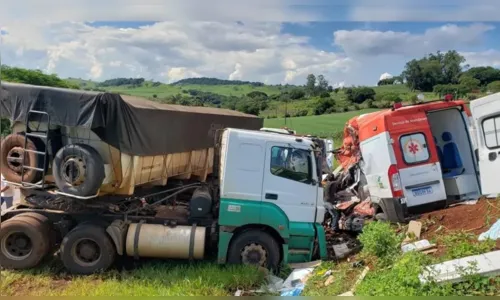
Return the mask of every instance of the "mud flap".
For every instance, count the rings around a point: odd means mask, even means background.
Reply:
[[[397,198],[385,198],[381,199],[379,204],[381,208],[385,215],[387,221],[394,223],[402,223],[406,222],[407,210],[406,205],[401,202],[401,199]]]

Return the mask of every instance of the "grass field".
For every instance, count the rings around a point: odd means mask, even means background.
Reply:
[[[36,269],[28,271],[1,271],[0,295],[5,296],[103,296],[222,296],[233,295],[237,289],[251,290],[259,288],[264,282],[265,274],[252,267],[240,266],[221,266],[206,262],[198,262],[191,264],[184,261],[175,262],[152,260],[135,269],[127,271],[114,270],[99,275],[83,276],[71,276],[65,273],[61,263],[54,261],[49,262]]]
[[[346,122],[353,117],[366,113],[377,111],[377,109],[365,109],[357,111],[353,111],[342,113],[338,113],[316,116],[294,117],[286,119],[286,125],[285,123],[285,118],[265,119],[264,123],[264,127],[279,128],[286,126],[298,132],[296,133],[315,135],[330,138],[334,137],[339,134],[337,133],[342,131]]]

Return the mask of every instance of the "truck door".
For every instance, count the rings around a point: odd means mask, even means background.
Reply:
[[[500,173],[500,92],[489,96],[472,101],[470,106],[474,123],[477,133],[477,158],[479,162],[479,168],[481,187],[481,191],[483,195],[500,194],[500,181],[499,177]]]
[[[268,142],[266,148],[266,159],[264,171],[262,199],[263,203],[271,203],[276,205],[282,209],[288,217],[290,222],[303,222],[314,223],[316,214],[316,201],[318,190],[315,173],[313,166],[313,158],[310,150],[293,148],[289,145],[272,142]]]
[[[447,199],[441,168],[428,119],[425,113],[420,112],[414,114],[402,116],[393,119],[391,124],[394,134],[392,134],[394,150],[396,155],[397,165],[399,172],[402,188],[408,207],[417,206]]]

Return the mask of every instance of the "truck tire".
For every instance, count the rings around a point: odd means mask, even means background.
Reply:
[[[44,232],[47,232],[47,239],[49,246],[49,250],[50,250],[55,246],[56,242],[56,233],[53,229],[51,221],[45,216],[41,214],[33,212],[25,212],[27,213],[22,213],[16,216],[15,218],[31,218],[39,222],[43,227],[44,225]]]
[[[60,191],[73,195],[83,197],[96,195],[105,177],[104,164],[101,156],[94,148],[88,145],[80,144],[72,144],[65,146],[58,151],[53,162],[53,173],[56,184]]]
[[[7,136],[2,142],[0,148],[0,167],[6,180],[17,183],[21,183],[22,175],[22,160],[10,160],[9,157],[19,158],[23,158],[25,138],[24,135],[15,133]],[[26,156],[24,160],[25,165],[34,168],[43,168],[44,158],[33,152],[26,152]],[[42,172],[30,169],[25,169],[24,174],[24,182],[35,183],[42,179]],[[26,148],[33,151],[46,151],[42,148],[43,142],[37,141],[30,137],[28,137]]]
[[[280,261],[280,247],[276,240],[271,235],[264,231],[251,229],[247,231],[242,232],[235,237],[234,241],[231,242],[228,253],[228,263],[233,264],[248,264],[261,266],[273,271],[277,271]]]
[[[112,242],[104,228],[97,226],[88,224],[78,226],[68,233],[63,239],[61,246],[61,259],[64,265],[69,272],[75,274],[87,275],[106,270],[111,266],[114,261],[116,254],[116,250]]]
[[[13,218],[1,223],[0,234],[0,263],[2,267],[9,269],[27,269],[37,266],[49,251],[49,232],[46,225],[39,221],[31,217],[21,217],[17,216]]]

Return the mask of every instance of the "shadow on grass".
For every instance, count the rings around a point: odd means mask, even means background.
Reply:
[[[233,295],[237,289],[249,290],[260,286],[264,281],[265,275],[253,267],[240,265],[218,265],[214,263],[204,261],[190,262],[179,260],[142,259],[138,261],[128,257],[119,257],[114,265],[109,271],[87,276],[77,276],[68,274],[60,261],[54,258],[47,259],[38,267],[31,270],[19,271],[2,271],[1,294],[14,296],[29,295],[35,295],[96,296],[207,296],[211,295],[216,296]]]

